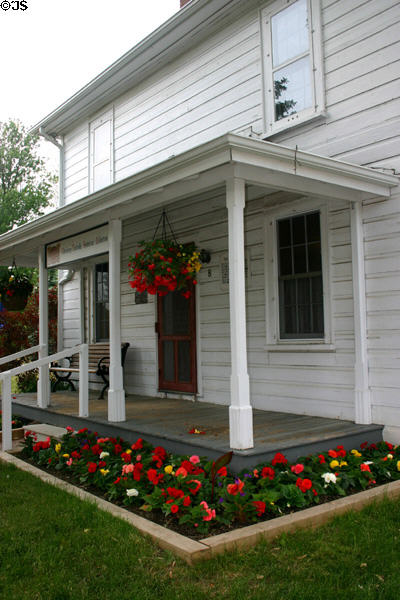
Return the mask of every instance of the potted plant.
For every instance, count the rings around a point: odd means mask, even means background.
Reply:
[[[140,243],[141,248],[135,255],[129,258],[128,268],[131,287],[141,293],[146,291],[150,294],[164,296],[169,292],[180,291],[184,297],[189,298],[192,292],[192,286],[197,284],[196,276],[202,265],[200,259],[200,252],[193,243],[185,244],[180,244],[170,239],[153,239],[155,240]]]
[[[23,270],[19,271],[14,267],[7,269],[0,269],[0,302],[6,310],[22,311],[25,307],[28,299],[33,289],[33,285],[27,273]]]

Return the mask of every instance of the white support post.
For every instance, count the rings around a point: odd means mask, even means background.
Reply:
[[[246,315],[245,292],[244,224],[245,188],[245,182],[241,179],[234,178],[227,181],[226,192],[226,201],[228,212],[229,273],[230,328],[231,334],[231,404],[229,408],[230,430],[230,445],[232,449],[248,449],[253,447],[253,417],[250,399],[249,378],[247,368]]]
[[[39,351],[39,359],[48,356],[48,272],[46,266],[46,262],[45,247],[41,247],[39,251],[38,261],[39,265],[39,343],[41,347]],[[50,403],[49,368],[49,364],[39,367],[38,393],[37,400],[39,408],[46,408]]]
[[[366,308],[365,275],[363,237],[362,204],[353,202],[351,206],[351,227],[352,261],[353,295],[354,317],[355,355],[355,423],[368,424],[372,423],[371,406],[371,397],[369,385],[368,360],[367,337]]]
[[[79,367],[80,371],[79,376],[79,417],[89,417],[89,406],[88,383],[88,344],[82,344],[79,354]]]
[[[122,228],[120,220],[116,219],[109,222],[109,299],[110,307],[109,311],[110,319],[110,357],[108,403],[108,420],[111,422],[118,422],[125,421],[125,392],[123,386],[123,372],[121,362],[121,317],[120,276],[121,244]]]
[[[2,378],[2,451],[12,450],[12,408],[11,375],[4,375]]]

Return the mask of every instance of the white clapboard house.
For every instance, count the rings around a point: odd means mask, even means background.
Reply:
[[[230,444],[233,449],[253,448],[253,409],[385,425],[384,438],[400,441],[400,6],[398,0],[189,0],[167,21],[35,126],[34,130],[60,147],[60,208],[30,223],[0,236],[0,264],[39,266],[41,302],[40,357],[47,357],[46,273],[51,266],[60,269],[59,351],[81,344],[109,341],[111,358],[108,421],[124,422],[126,395],[179,397],[229,406]],[[189,302],[176,293],[162,298],[135,294],[128,283],[127,258],[138,250],[140,240],[151,239],[164,208],[178,241],[193,242],[211,256],[200,272],[195,296]],[[38,403],[43,408],[49,403],[47,366],[42,364]],[[124,341],[130,344],[125,365],[121,367],[121,345]]]

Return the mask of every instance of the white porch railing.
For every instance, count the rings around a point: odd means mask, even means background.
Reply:
[[[0,365],[7,364],[5,363],[11,362],[18,359],[40,351],[42,348],[41,344],[36,346],[32,347],[4,357],[0,358]]]
[[[79,353],[79,417],[89,417],[88,394],[88,344],[81,344],[54,354],[20,366],[4,372],[0,373],[0,381],[2,381],[2,450],[4,451],[12,449],[12,403],[11,380],[12,377],[50,363],[70,356]],[[12,355],[1,359],[3,364],[21,356]],[[27,351],[22,351],[22,356],[35,352],[41,347],[37,345],[36,350],[32,348]],[[20,355],[21,353],[15,353]]]

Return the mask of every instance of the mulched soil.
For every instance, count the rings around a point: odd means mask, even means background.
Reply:
[[[49,473],[61,480],[65,481],[94,495],[148,520],[153,522],[194,540],[200,540],[212,536],[229,532],[253,524],[252,522],[247,522],[241,523],[237,521],[228,526],[216,522],[208,533],[196,533],[191,526],[179,525],[175,518],[165,515],[160,511],[153,511],[149,512],[141,510],[132,506],[124,506],[121,501],[107,499],[107,495],[94,486],[82,484],[71,475],[66,472],[61,472],[50,466],[46,467],[37,464],[31,459],[24,456],[22,452],[13,454],[18,458],[36,467],[44,472]],[[257,521],[257,523],[274,519],[285,514],[291,514],[305,509],[288,508],[282,511],[281,515],[265,515],[263,520]],[[320,497],[319,504],[324,504],[340,498],[340,496]],[[360,490],[353,490],[348,492],[348,496],[359,493]]]

